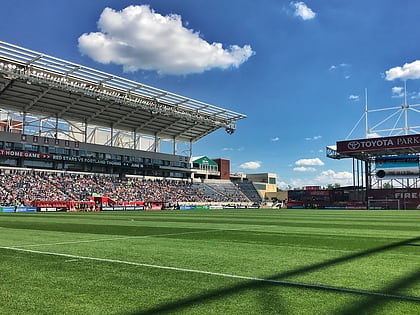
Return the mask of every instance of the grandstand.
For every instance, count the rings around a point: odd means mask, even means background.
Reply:
[[[139,209],[173,209],[193,205],[221,207],[225,206],[248,207],[256,204],[255,200],[246,197],[231,181],[223,180],[211,180],[204,182],[199,181],[195,182],[170,179],[149,179],[127,176],[122,178],[105,174],[54,172],[45,170],[23,169],[7,169],[2,169],[3,173],[0,177],[0,206],[31,206],[38,207],[40,211],[51,211],[102,210],[103,205],[109,210],[114,208],[129,207],[135,206]]]
[[[229,180],[210,180],[206,181],[206,186],[216,194],[219,194],[223,196],[225,201],[240,202],[248,202],[250,199],[240,190]]]
[[[209,171],[215,179],[221,176],[216,163],[211,170],[194,167],[192,159],[192,146],[196,141],[221,128],[231,135],[236,130],[236,122],[247,116],[229,110],[143,84],[8,43],[0,41],[0,165],[2,186],[0,190],[0,201],[3,206],[36,206],[43,209],[69,210],[79,208],[97,210],[101,205],[112,206],[134,204],[144,208],[163,207],[167,205],[172,208],[180,203],[220,204],[233,203],[244,206],[255,203],[228,180],[216,187],[201,181],[207,180]],[[171,142],[172,152],[160,152],[162,141]],[[180,150],[178,146],[188,144],[188,150]]]
[[[263,200],[252,182],[247,180],[241,180],[243,181],[236,180],[238,181],[234,181],[234,183],[238,188],[248,199],[252,201],[256,204],[261,204]]]

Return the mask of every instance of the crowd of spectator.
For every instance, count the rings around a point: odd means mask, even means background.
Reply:
[[[149,179],[121,177],[106,175],[55,173],[38,171],[15,171],[12,173],[0,174],[0,206],[6,206],[31,205],[34,201],[41,200],[70,201],[88,201],[94,196],[106,197],[112,200],[117,204],[134,201],[151,202],[164,202],[175,204],[186,202],[198,203],[203,202],[223,202],[228,203],[249,202],[248,198],[240,192],[226,194],[226,192],[206,189],[204,183],[194,183],[190,181],[159,179]]]

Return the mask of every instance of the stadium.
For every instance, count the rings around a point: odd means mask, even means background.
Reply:
[[[1,125],[0,162],[4,174],[24,173],[26,178],[32,174],[38,178],[32,182],[40,181],[40,173],[55,180],[82,181],[88,177],[93,180],[109,181],[107,187],[111,187],[114,177],[119,179],[119,186],[129,184],[132,189],[137,181],[165,181],[167,186],[183,184],[191,190],[190,195],[195,197],[173,200],[167,196],[139,197],[139,189],[132,197],[126,196],[121,200],[114,194],[118,187],[114,187],[109,191],[95,191],[90,187],[90,196],[65,196],[65,190],[55,192],[56,198],[36,195],[36,200],[9,200],[3,206],[34,206],[39,211],[66,211],[92,208],[92,202],[96,210],[110,209],[114,206],[135,206],[139,209],[149,208],[176,207],[237,205],[243,207],[259,205],[266,190],[266,185],[260,185],[260,193],[251,182],[241,176],[233,183],[230,179],[230,161],[218,158],[213,160],[206,157],[192,157],[192,143],[223,127],[229,135],[235,131],[237,121],[246,117],[242,114],[102,72],[3,42],[0,46],[1,98]],[[162,141],[171,143],[172,153],[160,153],[160,145]],[[275,178],[262,178],[272,191],[276,191]],[[187,145],[188,149],[181,152],[178,147]],[[42,185],[51,185],[48,180]],[[18,211],[29,211],[21,207]],[[11,211],[9,207],[2,211]]]
[[[334,159],[353,159],[353,186],[327,189],[315,185],[288,191],[278,191],[275,174],[231,174],[229,160],[204,156],[192,157],[193,143],[222,128],[229,134],[235,133],[237,122],[247,116],[229,110],[4,42],[0,42],[0,256],[0,274],[5,275],[0,282],[0,313],[9,314],[374,314],[416,314],[420,313],[419,252],[419,212],[405,210],[418,208],[420,193],[417,183],[419,175],[420,136],[411,135],[339,141],[327,149],[327,156]],[[162,152],[162,142],[170,143],[172,153]]]
[[[398,136],[337,141],[336,145],[327,147],[327,157],[334,159],[353,159],[353,185],[349,187],[331,187],[309,186],[288,191],[278,191],[275,174],[230,174],[230,161],[222,158],[192,157],[193,143],[222,127],[229,134],[235,132],[237,120],[246,119],[246,115],[143,84],[4,42],[0,42],[0,109],[0,133],[0,167],[7,181],[15,176],[32,177],[29,182],[42,182],[42,186],[50,186],[49,194],[39,194],[31,199],[21,197],[31,195],[26,191],[21,191],[21,195],[15,195],[16,187],[4,185],[2,197],[2,212],[21,211],[72,211],[128,209],[140,210],[147,209],[213,208],[238,207],[244,208],[265,206],[294,208],[395,209],[417,209],[420,205],[420,191],[418,187],[420,140],[416,134],[407,134]],[[166,194],[142,195],[146,180],[149,188],[156,183],[156,191],[169,190]],[[68,195],[72,181],[86,188],[81,194]],[[170,153],[161,152],[162,143],[172,148]],[[68,187],[54,185],[56,181],[66,181]],[[414,109],[415,105],[401,107],[403,111]],[[129,186],[132,193],[120,192]],[[32,190],[31,184],[25,183],[26,190]],[[410,129],[406,124],[405,131]]]

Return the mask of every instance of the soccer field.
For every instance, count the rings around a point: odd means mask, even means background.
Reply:
[[[255,210],[211,210],[99,213],[64,213],[0,214],[0,314],[280,314],[420,314],[420,211],[280,210]]]

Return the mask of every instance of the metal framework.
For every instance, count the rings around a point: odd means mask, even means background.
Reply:
[[[376,109],[368,109],[367,94],[366,90],[365,110],[362,116],[346,138],[348,140],[359,124],[364,120],[365,124],[365,139],[406,135],[416,135],[420,134],[420,125],[417,124],[419,115],[414,119],[409,120],[409,114],[420,114],[420,104],[408,104],[407,99],[406,82],[404,82],[404,103],[400,106]],[[339,153],[336,146],[327,146],[326,151],[327,157],[335,159],[353,158],[353,184],[358,187],[360,183],[368,188],[382,188],[385,184],[389,184],[394,187],[404,187],[409,188],[420,187],[420,178],[406,178],[387,180],[377,179],[372,172],[373,168],[372,166],[376,157],[395,155],[420,155],[420,148],[416,146],[388,149],[379,149],[371,151],[356,151],[353,153]],[[375,123],[370,126],[368,118],[375,118]]]
[[[393,136],[413,134],[420,134],[420,125],[410,125],[409,118],[409,113],[420,113],[420,104],[408,104],[407,97],[407,93],[406,80],[404,83],[404,103],[400,106],[375,109],[368,109],[367,92],[366,90],[365,111],[361,118],[365,120],[365,138],[374,137],[378,135],[383,136]],[[376,117],[377,122],[370,127],[368,118],[372,116]],[[350,134],[347,138],[349,138]]]
[[[134,148],[138,147],[140,137],[147,135],[154,138],[153,150],[158,150],[160,140],[173,141],[174,155],[176,151],[176,142],[193,143],[220,128],[225,128],[228,133],[233,133],[236,128],[236,121],[247,117],[242,114],[133,81],[14,45],[0,40],[0,107],[5,115],[14,119],[18,116],[23,123],[23,133],[48,133],[84,141],[93,140],[93,131],[101,130],[108,133],[105,143],[112,146],[128,144]],[[46,128],[39,128],[44,124]]]

